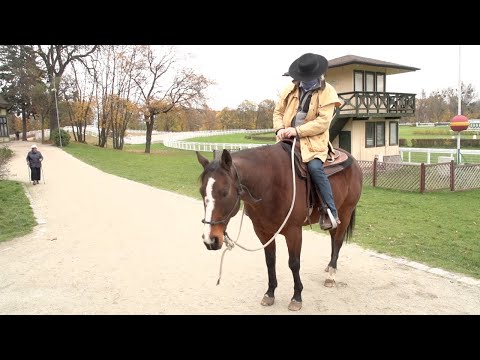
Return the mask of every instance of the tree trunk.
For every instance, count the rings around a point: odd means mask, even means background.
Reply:
[[[57,75],[55,78],[52,74],[50,78],[51,79],[55,79],[55,84],[54,84],[56,91],[50,91],[51,100],[53,105],[51,110],[50,113],[50,141],[53,141],[53,130],[58,129],[58,125],[59,121],[57,118],[57,109],[58,97],[57,99],[59,84],[61,79],[61,75]]]
[[[23,141],[27,141],[27,121],[25,104],[23,102],[22,105],[22,139]]]
[[[146,133],[146,142],[145,153],[150,153],[152,133],[154,125],[154,116],[152,113],[149,117],[149,119],[146,123],[147,128]]]
[[[50,111],[50,122],[49,126],[50,132],[50,136],[49,138],[52,142],[53,140],[53,131],[58,128],[57,123],[56,113],[56,109],[54,105]],[[53,98],[54,94],[51,95]],[[55,101],[54,98],[53,99],[53,101]]]

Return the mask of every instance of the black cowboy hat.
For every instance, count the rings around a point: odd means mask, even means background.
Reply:
[[[303,81],[308,81],[320,78],[321,75],[325,73],[328,67],[328,60],[321,55],[310,53],[306,53],[297,59],[290,65],[288,73],[293,79]]]

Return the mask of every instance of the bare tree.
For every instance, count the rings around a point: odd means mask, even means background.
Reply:
[[[98,60],[98,67],[95,74],[98,124],[99,134],[99,146],[104,147],[107,143],[107,138],[111,135],[114,149],[122,149],[124,144],[124,138],[130,121],[138,117],[139,110],[137,105],[140,100],[140,92],[134,81],[134,77],[139,75],[139,71],[135,70],[142,66],[139,59],[139,46],[134,46],[113,45],[104,47]]]
[[[79,70],[73,63],[70,69],[71,69],[71,74],[66,73],[65,76],[66,89],[65,100],[67,107],[72,131],[75,141],[80,142],[86,142],[86,127],[92,123],[93,119],[93,105],[95,90],[93,79],[93,77],[86,68],[82,66]],[[95,64],[92,64],[91,68],[95,71]]]
[[[41,58],[47,75],[47,81],[54,86],[55,89],[59,89],[62,77],[69,64],[77,61],[81,62],[97,50],[100,45],[36,45],[35,50],[36,54]],[[52,138],[52,131],[58,128],[57,115],[54,107],[52,107],[50,122],[50,141]]]
[[[192,107],[195,105],[203,105],[205,100],[204,91],[212,82],[188,68],[176,67],[177,58],[175,52],[175,48],[171,46],[159,48],[157,52],[150,46],[141,46],[140,50],[143,56],[143,60],[136,69],[138,73],[133,78],[139,89],[140,89],[146,125],[146,142],[145,153],[150,153],[152,132],[154,127],[156,116],[161,113],[166,113],[172,110],[175,106],[186,107]]]

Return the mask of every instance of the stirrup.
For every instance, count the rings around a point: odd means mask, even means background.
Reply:
[[[332,224],[332,225],[331,229],[335,229],[338,225],[338,224],[331,211],[328,207],[327,209],[327,213]]]

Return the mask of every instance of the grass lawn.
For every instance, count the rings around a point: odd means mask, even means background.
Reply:
[[[480,279],[480,244],[477,233],[479,221],[475,211],[468,211],[464,209],[475,209],[480,200],[480,191],[457,192],[411,193],[369,187],[365,187],[357,210],[357,223],[353,241],[365,247],[396,256],[401,256],[433,266],[456,272],[464,273]],[[198,178],[202,169],[193,151],[169,149],[155,143],[155,153],[149,154],[103,149],[89,145],[72,143],[64,150],[80,159],[106,172],[125,177],[132,180],[200,199]],[[209,152],[202,154],[210,159],[214,156]],[[316,224],[313,230],[322,231]]]
[[[480,223],[480,219],[475,211],[470,211],[466,209],[475,209],[480,200],[480,191],[450,192],[412,193],[369,187],[364,187],[357,211],[357,224],[354,235],[354,241],[367,248],[392,255],[406,257],[413,260],[452,271],[468,274],[475,277],[480,278],[480,243],[478,235],[478,227]]]
[[[399,139],[407,139],[408,146],[411,146],[411,139],[441,139],[450,138],[453,136],[457,139],[457,133],[451,131],[449,126],[426,127],[404,126],[399,126]],[[462,132],[461,139],[472,139],[475,132],[470,131],[468,132]],[[479,133],[477,130],[477,138],[479,137]]]
[[[404,257],[432,266],[480,278],[480,243],[477,232],[479,220],[476,212],[469,209],[476,209],[480,200],[480,190],[460,192],[434,192],[422,194],[375,188],[365,186],[357,210],[357,221],[353,241],[367,248],[392,255]],[[71,142],[64,150],[83,161],[106,172],[163,189],[200,199],[198,177],[202,170],[194,152],[167,148],[160,144],[152,144],[152,154],[144,154],[144,145],[125,145],[125,151],[105,149],[90,145]],[[9,239],[32,232],[35,220],[22,186],[18,183],[9,181],[0,181],[0,241]],[[243,134],[205,138],[211,142],[252,142]],[[210,151],[201,154],[210,159],[214,156]],[[321,232],[319,226],[315,225],[313,230]]]
[[[0,185],[0,242],[8,240],[25,235],[31,232],[36,224],[32,208],[30,206],[30,202],[25,193],[24,188],[21,183],[13,181],[1,180]]]

